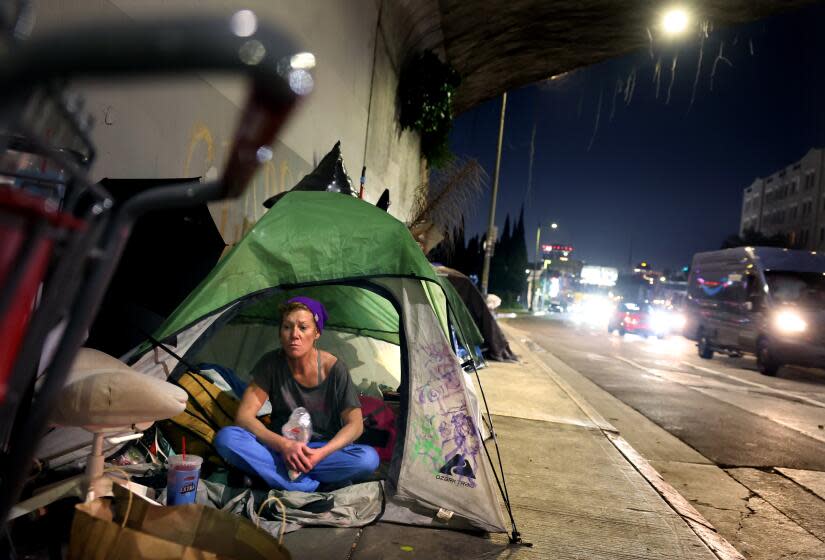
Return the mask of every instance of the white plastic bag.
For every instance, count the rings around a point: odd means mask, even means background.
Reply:
[[[487,306],[490,311],[495,311],[501,304],[501,298],[494,294],[488,294],[486,298],[486,302]]]
[[[287,422],[283,425],[281,430],[284,437],[305,444],[309,442],[312,434],[312,426],[310,414],[304,407],[299,407],[293,410]],[[295,480],[302,473],[290,469],[288,474],[291,480]]]

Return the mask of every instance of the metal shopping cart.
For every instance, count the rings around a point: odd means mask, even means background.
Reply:
[[[4,523],[29,474],[37,443],[47,426],[48,413],[66,379],[67,372],[94,317],[136,219],[149,210],[198,204],[240,195],[261,163],[271,156],[270,145],[297,101],[312,89],[311,60],[282,33],[259,22],[239,28],[235,19],[189,19],[182,21],[149,21],[61,30],[53,34],[22,41],[6,38],[0,53],[0,177],[0,359],[0,519]],[[199,72],[236,73],[248,77],[251,87],[224,173],[217,181],[163,186],[144,191],[118,205],[104,188],[89,181],[89,170],[96,153],[90,137],[91,123],[66,85],[76,78],[122,79]],[[256,15],[246,10],[242,16],[247,23]]]

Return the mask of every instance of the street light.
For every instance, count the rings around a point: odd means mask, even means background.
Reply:
[[[688,12],[684,9],[679,7],[674,7],[669,9],[663,14],[661,22],[661,28],[664,34],[668,36],[673,37],[683,34],[687,29],[690,19]]]
[[[530,286],[530,303],[529,310],[532,312],[535,308],[535,302],[536,298],[535,291],[535,285],[539,272],[539,260],[540,238],[542,225],[541,222],[537,228],[535,255],[535,270],[533,280]],[[548,225],[551,229],[556,230],[559,225],[554,222]]]

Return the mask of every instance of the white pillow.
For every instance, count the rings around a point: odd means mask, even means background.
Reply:
[[[179,387],[138,372],[115,358],[94,349],[81,348],[70,371],[69,378],[62,391],[51,420],[60,425],[80,426],[93,431],[155,421],[175,416],[184,410],[187,402],[187,393]]]

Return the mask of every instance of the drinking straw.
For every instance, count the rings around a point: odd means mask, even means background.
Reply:
[[[182,460],[185,461],[186,461],[186,441],[185,436],[182,436]]]

